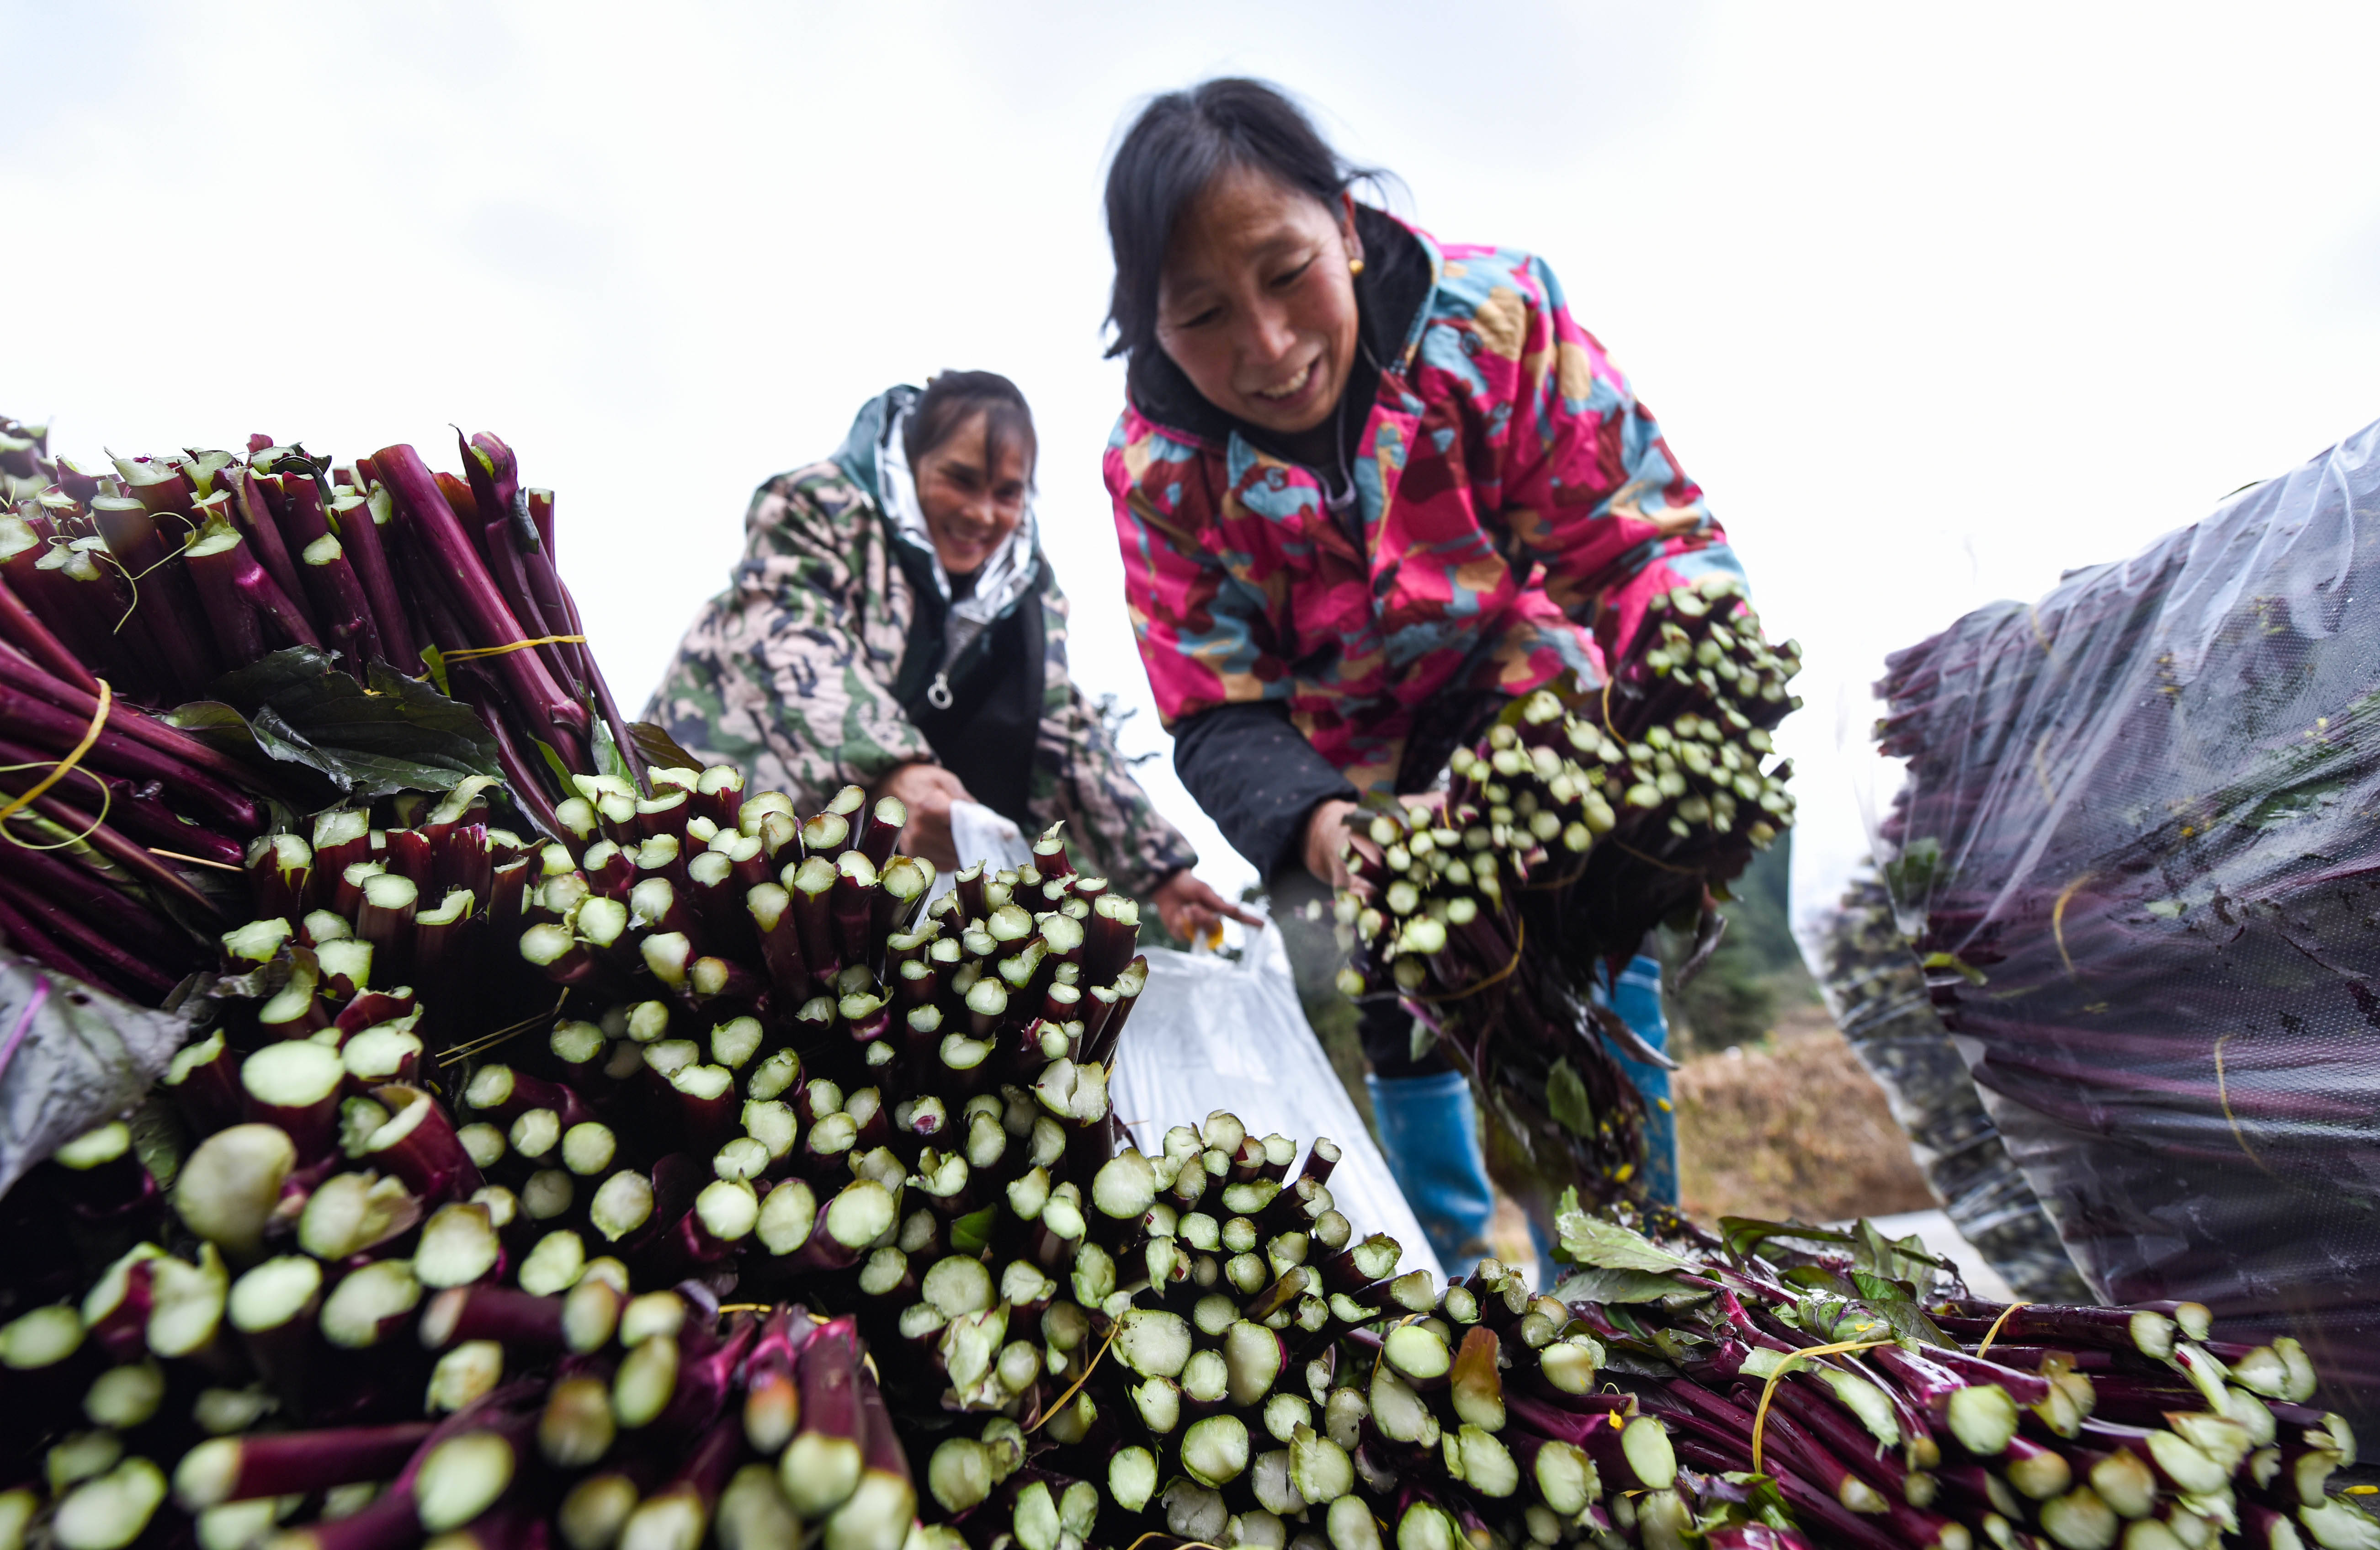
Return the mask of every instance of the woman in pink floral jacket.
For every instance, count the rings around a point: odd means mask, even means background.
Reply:
[[[1572,318],[1545,261],[1510,248],[1445,244],[1352,197],[1357,176],[1281,93],[1253,80],[1220,79],[1153,101],[1122,143],[1108,179],[1107,211],[1116,271],[1110,320],[1128,365],[1128,402],[1104,457],[1138,642],[1184,783],[1238,849],[1271,878],[1276,908],[1343,879],[1344,818],[1361,794],[1422,792],[1506,700],[1569,674],[1590,689],[1634,642],[1650,597],[1714,569],[1737,569],[1721,531],[1625,379]],[[1370,1015],[1364,1029],[1380,1122],[1421,1091],[1459,1092],[1460,1080],[1437,1057],[1410,1055],[1410,1019]],[[1438,1211],[1435,1187],[1406,1189],[1434,1238],[1484,1226],[1485,1183]]]

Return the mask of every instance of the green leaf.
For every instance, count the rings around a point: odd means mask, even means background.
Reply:
[[[1747,1256],[1761,1251],[1772,1240],[1780,1240],[1799,1253],[1823,1253],[1828,1245],[1850,1245],[1853,1241],[1850,1235],[1838,1230],[1810,1227],[1805,1224],[1729,1216],[1719,1218],[1721,1237],[1730,1253]]]
[[[1872,1300],[1867,1306],[1889,1326],[1894,1337],[1904,1345],[1931,1346],[1957,1349],[1957,1343],[1945,1334],[1914,1302],[1897,1297]]]
[[[494,740],[471,709],[379,663],[370,664],[369,685],[336,669],[329,656],[314,648],[292,647],[218,678],[212,688],[216,698],[177,708],[164,719],[217,745],[317,771],[345,798],[370,798],[406,790],[443,792],[469,774],[502,778]]]
[[[1800,1302],[1801,1328],[1828,1343],[1888,1339],[1894,1337],[1890,1324],[1864,1303],[1823,1293],[1805,1293]]]
[[[1958,974],[1971,984],[1979,987],[1986,983],[1987,977],[1981,970],[1964,962],[1952,953],[1937,951],[1927,954],[1921,962],[1921,967],[1929,970],[1948,970]]]
[[[627,724],[627,730],[637,757],[650,766],[658,768],[703,769],[703,761],[678,745],[664,727],[651,721],[635,721]],[[600,722],[603,719],[597,715],[594,720]]]
[[[591,756],[597,774],[626,781],[633,786],[636,782],[636,772],[612,735],[609,724],[602,717],[591,717],[590,733]]]
[[[1576,1071],[1565,1058],[1555,1060],[1547,1079],[1548,1110],[1556,1121],[1573,1133],[1585,1137],[1593,1137],[1596,1127],[1596,1118],[1582,1079]]]
[[[1582,1267],[1660,1274],[1694,1268],[1690,1262],[1663,1250],[1638,1233],[1618,1224],[1592,1217],[1578,1207],[1575,1189],[1565,1191],[1556,1219],[1556,1227],[1565,1261]]]
[[[1779,1278],[1784,1285],[1798,1289],[1823,1291],[1836,1296],[1847,1298],[1857,1294],[1858,1289],[1852,1282],[1834,1270],[1819,1265],[1803,1265],[1784,1270]]]
[[[1564,1302],[1582,1301],[1601,1303],[1640,1303],[1658,1302],[1687,1289],[1669,1275],[1640,1270],[1590,1267],[1574,1272],[1556,1288],[1553,1295]]]
[[[1741,1374],[1749,1378],[1765,1380],[1781,1369],[1788,1359],[1788,1353],[1765,1348],[1754,1348],[1746,1353],[1741,1366]]]
[[[1935,1271],[1947,1267],[1946,1263],[1927,1251],[1921,1236],[1913,1233],[1899,1241],[1888,1240],[1870,1221],[1862,1217],[1851,1233],[1856,1268],[1891,1281],[1906,1283],[1915,1291],[1930,1289]]]
[[[580,790],[575,780],[575,773],[562,758],[558,751],[545,740],[533,738],[532,743],[549,769],[555,777],[561,790],[566,793],[577,793]]]
[[[1898,902],[1922,904],[1929,895],[1941,870],[1942,852],[1939,841],[1929,835],[1906,843],[1900,854],[1883,867],[1884,880],[1890,896]]]
[[[1859,1296],[1877,1302],[1908,1300],[1914,1289],[1911,1284],[1881,1277],[1867,1271],[1855,1269],[1852,1272],[1850,1279]]]
[[[951,1240],[953,1251],[957,1253],[970,1255],[978,1254],[988,1243],[996,1219],[998,1206],[989,1205],[953,1220]]]

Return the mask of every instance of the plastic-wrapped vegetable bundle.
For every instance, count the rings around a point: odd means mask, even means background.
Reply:
[[[2074,1302],[2089,1297],[2036,1193],[2009,1155],[1951,1039],[1934,1011],[1924,973],[1899,927],[1882,881],[1868,874],[1854,880],[1819,940],[1821,988],[1831,1014],[1863,1063],[1884,1089],[1896,1120],[1910,1137],[1912,1153],[1952,1222],[2020,1296],[2037,1301]]]
[[[2371,428],[2124,562],[2076,572],[2036,605],[1995,604],[1889,660],[1880,745],[1910,761],[1907,785],[1886,827],[1902,919],[1925,922],[1915,946],[2001,1134],[2052,1212],[2079,1269],[2109,1300],[2197,1299],[2244,1327],[2300,1338],[2370,1415],[2380,1402],[2380,939],[2372,927],[2380,899],[2380,699],[2373,692],[2380,612],[2380,427]]]

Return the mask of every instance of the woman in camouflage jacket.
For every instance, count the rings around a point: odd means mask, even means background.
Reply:
[[[742,765],[758,786],[784,790],[803,811],[815,811],[846,783],[902,798],[912,816],[904,848],[946,866],[957,865],[949,825],[953,801],[977,801],[1034,832],[1063,820],[1079,856],[1158,908],[1169,932],[1187,938],[1238,912],[1189,873],[1196,858],[1181,834],[1157,813],[1067,672],[1066,601],[1037,541],[1029,501],[1035,439],[1029,411],[1014,384],[990,372],[956,372],[933,379],[925,392],[897,386],[868,403],[832,459],[775,477],[758,489],[747,515],[747,548],[728,588],[690,626],[646,714],[696,755]]]

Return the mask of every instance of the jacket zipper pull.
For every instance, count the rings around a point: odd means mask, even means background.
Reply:
[[[948,684],[946,672],[939,672],[926,692],[926,697],[930,706],[938,709],[949,709],[953,702],[953,696]]]

